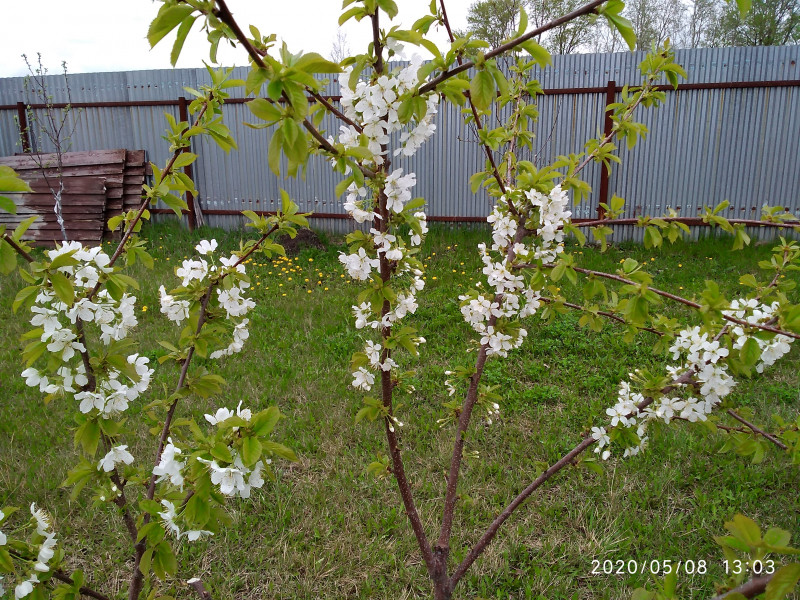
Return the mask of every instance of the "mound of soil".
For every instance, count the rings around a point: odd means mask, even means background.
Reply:
[[[320,239],[316,232],[308,229],[299,229],[295,238],[291,239],[287,234],[275,240],[285,248],[287,255],[292,256],[297,256],[303,249],[313,248],[325,251],[326,247]]]

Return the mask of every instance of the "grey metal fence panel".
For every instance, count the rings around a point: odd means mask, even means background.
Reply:
[[[617,152],[624,163],[612,170],[608,190],[627,199],[627,216],[662,213],[670,206],[685,216],[696,216],[702,207],[730,200],[727,216],[758,217],[762,204],[782,204],[797,214],[799,207],[800,171],[795,160],[800,153],[800,88],[784,87],[685,90],[668,93],[663,108],[638,113],[650,132],[631,153],[623,147]],[[206,223],[231,227],[241,224],[241,217],[212,214],[221,210],[274,210],[279,204],[279,189],[286,189],[304,211],[344,216],[341,200],[333,195],[339,178],[321,158],[312,158],[303,178],[279,179],[268,168],[266,158],[269,130],[252,130],[244,124],[252,119],[245,105],[233,103],[224,106],[224,116],[240,148],[227,154],[205,138],[195,142],[193,149],[200,157],[193,170]],[[211,81],[206,69],[176,69],[70,75],[72,102],[166,101],[171,105],[84,108],[71,145],[74,150],[116,148],[145,149],[154,164],[164,164],[170,154],[163,138],[165,112],[178,118],[177,98],[190,95],[183,88],[196,88]],[[465,125],[459,107],[442,103],[436,122],[438,132],[411,160],[398,156],[393,165],[417,173],[416,195],[424,197],[428,214],[441,217],[485,217],[493,204],[484,192],[471,193],[469,176],[484,168],[485,156],[471,128]],[[598,135],[603,128],[605,92],[543,95],[536,100],[540,115],[533,150],[520,150],[520,156],[542,167],[560,155],[581,151],[585,140]],[[688,82],[705,84],[799,80],[800,46],[775,47],[678,50],[675,55],[688,72]],[[636,85],[641,77],[638,66],[645,53],[618,53],[614,54],[553,56],[553,66],[532,72],[544,89],[605,88],[610,80],[619,85]],[[0,156],[20,152],[15,103],[35,101],[19,77],[0,80],[0,122]],[[315,219],[313,224],[335,232],[351,230],[356,224],[344,219]],[[598,202],[596,194],[572,209],[575,218],[594,218]],[[51,76],[48,81],[55,103],[67,100],[62,78]],[[596,191],[602,175],[599,165],[590,164],[582,175]],[[337,133],[338,125],[328,116],[322,125],[328,135]],[[617,238],[641,239],[641,231],[629,227]],[[324,90],[333,96],[339,93],[338,82],[334,76]],[[236,67],[232,77],[246,78],[247,68]],[[243,90],[232,90],[232,98],[243,98]]]

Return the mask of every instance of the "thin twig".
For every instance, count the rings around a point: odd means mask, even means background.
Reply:
[[[738,414],[732,409],[728,409],[726,412],[732,417],[743,424],[753,432],[764,437],[783,450],[787,450],[789,448],[775,437],[759,428],[746,420]]]

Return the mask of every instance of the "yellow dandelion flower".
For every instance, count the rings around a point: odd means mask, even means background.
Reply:
[[[142,312],[146,312],[148,308],[146,305],[143,305],[141,308]]]
[[[328,291],[329,289],[330,288],[326,287],[325,286],[324,291]]]

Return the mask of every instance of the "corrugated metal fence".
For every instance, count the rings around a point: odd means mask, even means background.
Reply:
[[[668,91],[665,106],[637,113],[651,133],[631,152],[621,148],[622,165],[615,168],[608,182],[609,192],[627,199],[628,216],[663,213],[670,206],[685,216],[696,216],[700,207],[730,200],[727,217],[758,218],[762,204],[781,204],[796,214],[800,211],[800,46],[700,49],[677,51],[677,60],[688,71],[688,82],[676,92]],[[276,209],[279,188],[285,188],[304,211],[323,213],[329,218],[314,220],[314,226],[337,232],[353,229],[333,191],[339,178],[322,159],[312,157],[305,179],[278,179],[265,164],[269,131],[248,129],[243,123],[254,119],[240,99],[225,105],[225,119],[240,148],[227,155],[205,138],[191,149],[201,156],[193,169],[201,206],[208,224],[235,227],[241,224],[240,216],[220,214],[229,211]],[[164,111],[179,117],[179,98],[185,95],[184,86],[198,87],[210,80],[205,69],[162,70],[70,75],[72,103],[85,103],[72,142],[72,150],[123,148],[147,150],[149,159],[159,165],[166,161],[169,149],[161,137],[165,128]],[[585,140],[602,132],[608,85],[613,81],[617,96],[621,86],[638,84],[641,53],[554,56],[552,67],[535,72],[547,94],[538,99],[539,115],[534,152],[524,156],[543,166],[559,155],[581,151]],[[471,194],[467,179],[484,165],[484,155],[457,107],[443,103],[437,118],[437,134],[411,159],[394,162],[417,175],[416,195],[426,197],[430,217],[450,221],[468,221],[487,216],[492,204],[484,193]],[[16,103],[37,101],[24,91],[22,78],[0,79],[0,156],[20,152]],[[572,211],[577,219],[595,217],[602,170],[591,164],[583,175],[596,192]],[[52,76],[49,90],[57,103],[67,101],[62,79]],[[233,76],[244,79],[247,70],[237,67]],[[338,95],[336,83],[332,82],[325,93]],[[333,132],[337,125],[330,119],[322,126]],[[623,237],[638,237],[631,228]]]

